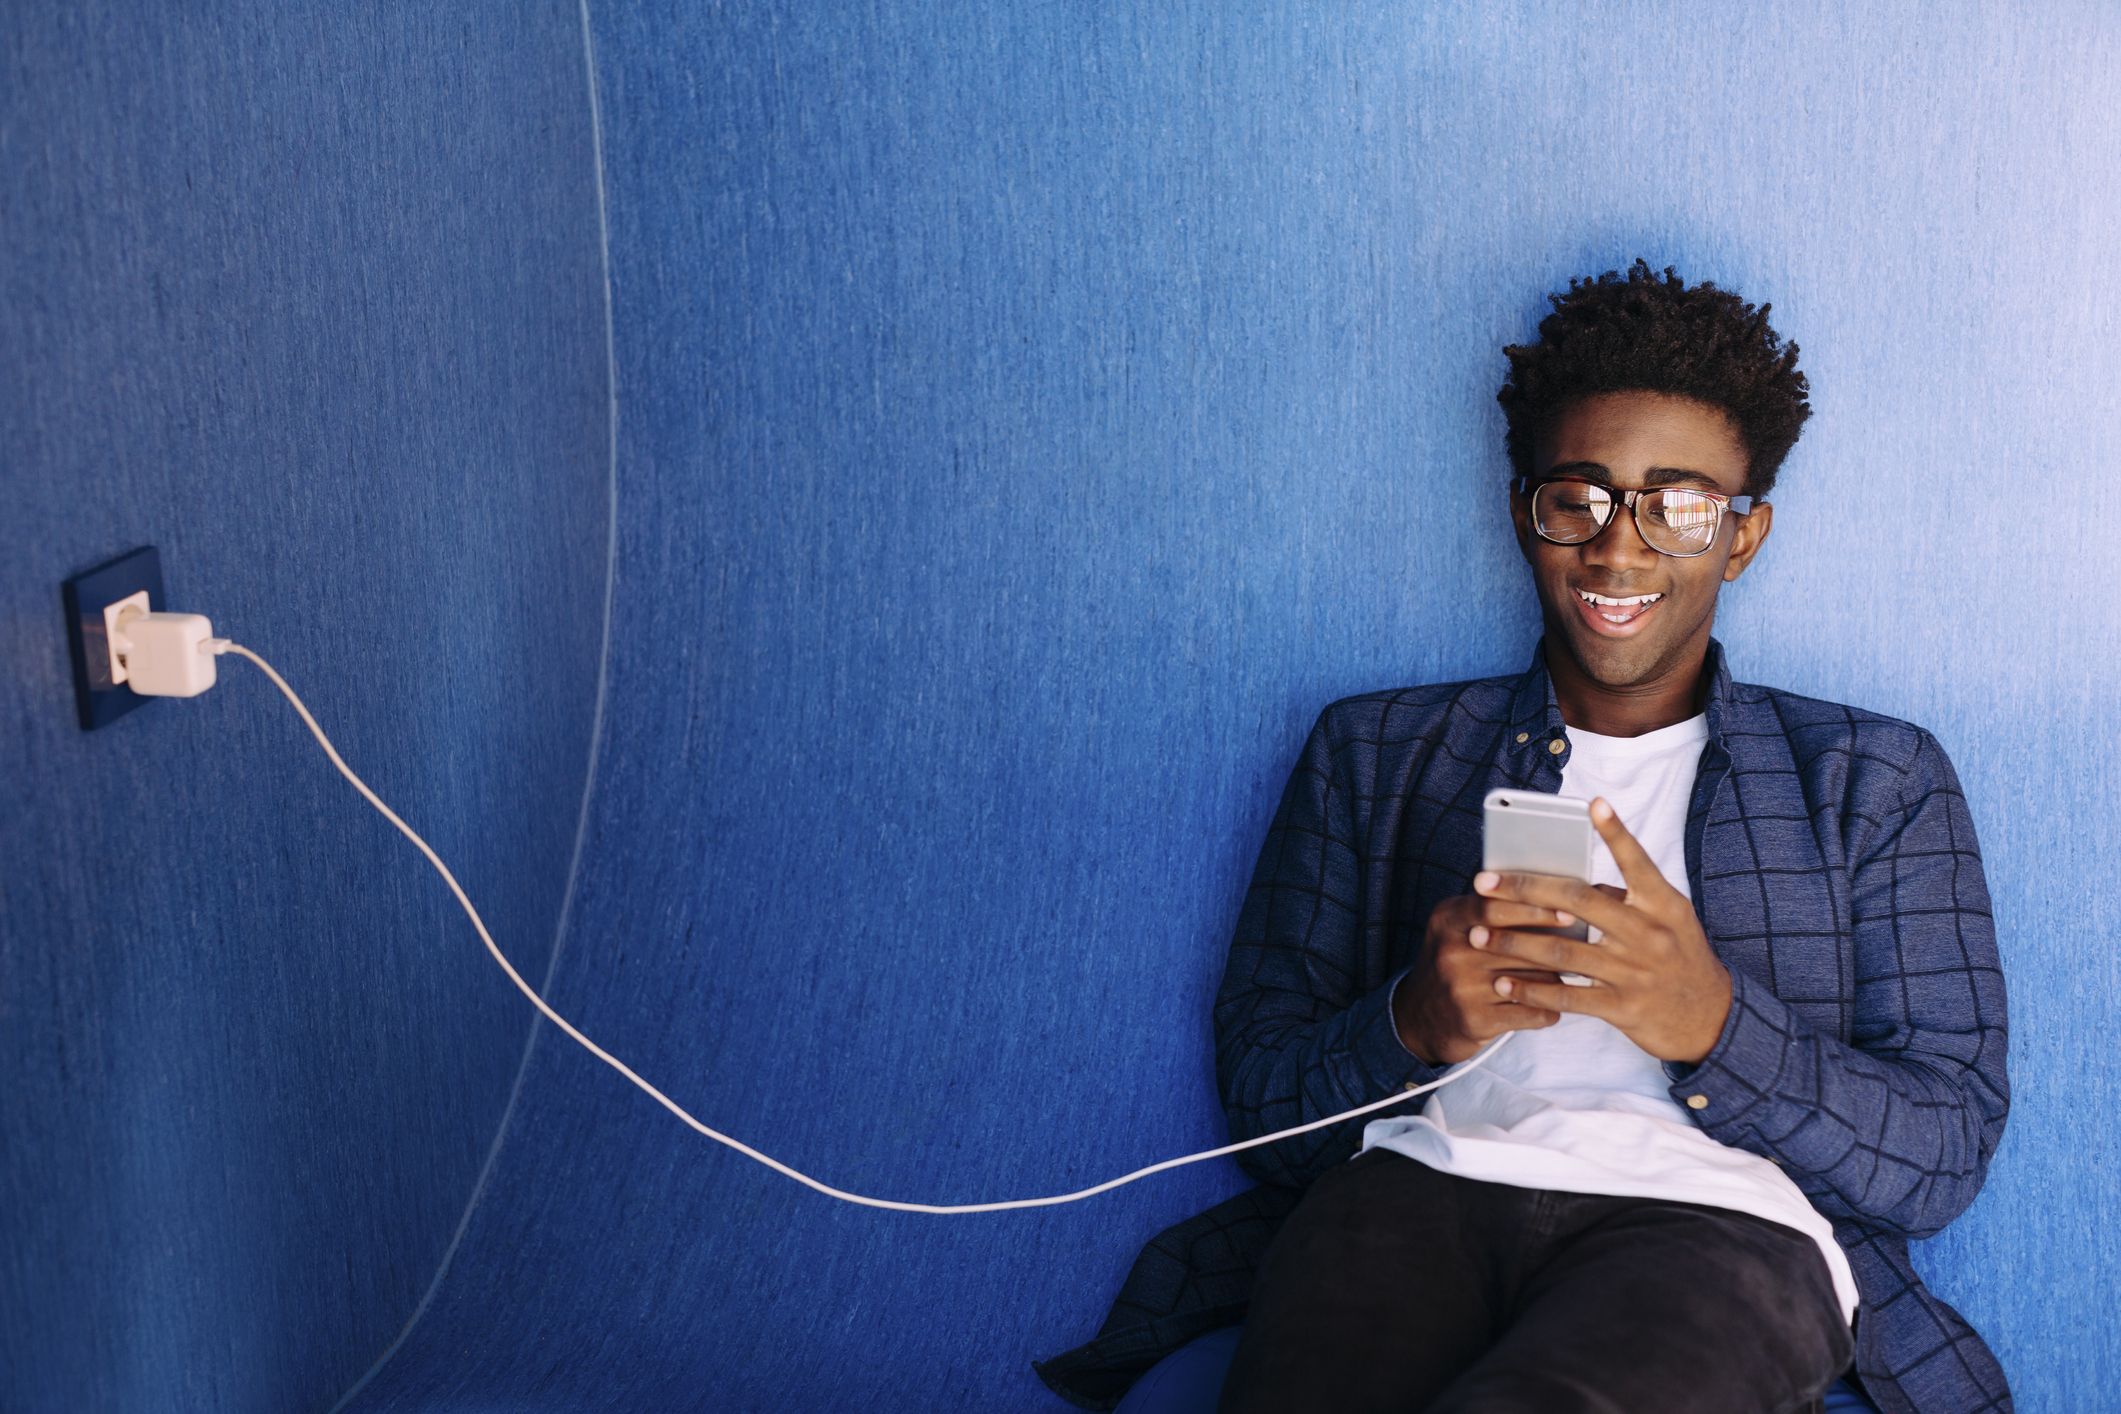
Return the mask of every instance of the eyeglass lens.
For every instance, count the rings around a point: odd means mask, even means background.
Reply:
[[[1637,528],[1648,545],[1665,553],[1687,555],[1703,552],[1714,539],[1722,508],[1716,500],[1699,493],[1676,488],[1652,490],[1636,500]],[[1606,525],[1618,507],[1618,499],[1602,487],[1578,482],[1549,482],[1538,487],[1533,498],[1534,523],[1543,535],[1564,543],[1580,543],[1593,537]]]

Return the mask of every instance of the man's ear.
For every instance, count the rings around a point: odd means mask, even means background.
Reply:
[[[1724,582],[1733,582],[1738,579],[1758,552],[1768,535],[1772,525],[1772,506],[1764,500],[1755,502],[1753,510],[1739,521],[1733,539],[1733,547],[1722,574]]]
[[[1529,519],[1529,499],[1515,488],[1514,484],[1509,491],[1509,510],[1521,556],[1528,564],[1532,562],[1533,554],[1531,544],[1532,535]]]

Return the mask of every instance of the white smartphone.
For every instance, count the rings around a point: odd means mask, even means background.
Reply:
[[[1590,801],[1539,792],[1498,788],[1488,792],[1483,801],[1483,868],[1493,871],[1552,875],[1589,882],[1596,836],[1589,814]],[[1581,941],[1591,941],[1585,921],[1579,917],[1567,927],[1529,928],[1521,931],[1557,933]],[[1593,980],[1577,973],[1558,973],[1565,985],[1590,986]]]

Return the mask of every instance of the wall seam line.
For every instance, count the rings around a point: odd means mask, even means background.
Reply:
[[[607,516],[606,561],[601,640],[588,755],[576,833],[551,952],[538,994],[548,997],[571,925],[603,738],[610,665],[617,548],[618,411],[614,305],[600,107],[588,0],[578,0],[590,123],[603,294],[607,389]],[[455,1255],[482,1200],[513,1121],[536,1044],[546,1025],[543,1013],[533,1010],[522,1054],[508,1100],[463,1213],[423,1295],[393,1341],[331,1407],[330,1414],[340,1414],[395,1356],[428,1310],[451,1269]]]

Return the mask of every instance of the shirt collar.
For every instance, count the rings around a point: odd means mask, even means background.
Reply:
[[[1566,742],[1565,726],[1546,664],[1544,635],[1534,647],[1530,668],[1519,678],[1513,694],[1506,745],[1514,754],[1542,756],[1553,754],[1551,743]],[[1732,700],[1732,683],[1721,641],[1711,636],[1703,662],[1709,683],[1704,708],[1710,743],[1721,745],[1723,728]]]

